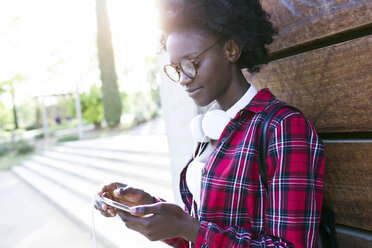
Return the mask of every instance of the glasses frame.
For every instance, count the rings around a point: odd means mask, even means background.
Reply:
[[[195,60],[210,49],[218,43],[224,38],[222,37],[218,39],[211,45],[196,56],[190,59],[185,58],[181,59],[181,60],[179,63],[175,64],[172,63],[164,65],[163,69],[166,75],[173,81],[177,83],[180,81],[181,77],[181,71],[187,76],[191,78],[195,78],[197,74],[197,69],[196,65]],[[185,61],[185,60],[191,62],[194,67],[195,71],[195,75],[190,75],[184,71],[181,65],[182,62]],[[178,80],[174,80],[168,73],[166,69],[169,65],[170,66],[174,68],[178,74]]]

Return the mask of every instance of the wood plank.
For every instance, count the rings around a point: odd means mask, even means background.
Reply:
[[[267,87],[280,99],[301,109],[306,116],[313,122],[318,132],[322,133],[331,132],[353,132],[357,131],[362,132],[372,131],[372,84],[371,80],[372,68],[372,59],[371,55],[372,47],[372,35],[365,37],[308,52],[274,61],[265,66],[260,73],[252,75],[244,71],[246,78],[251,82],[259,89]]]
[[[368,248],[372,247],[372,233],[346,227],[337,227],[336,229],[337,237],[339,248],[348,248],[352,247],[363,248]]]
[[[326,150],[326,160],[324,186],[324,201],[336,212],[336,222],[339,224],[350,226],[366,230],[372,231],[372,161],[371,157],[372,151],[372,142],[360,143],[349,143],[345,142],[335,143],[331,143],[325,142]]]
[[[278,0],[261,0],[262,6],[267,12],[271,14],[271,20],[279,31],[278,35],[273,44],[269,46],[270,53],[274,53],[280,50],[325,37],[329,36],[352,29],[367,25],[372,23],[372,1],[368,0]]]

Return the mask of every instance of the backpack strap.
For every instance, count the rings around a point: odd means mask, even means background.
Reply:
[[[288,108],[301,113],[301,111],[294,107],[287,105],[277,105],[271,109],[268,113],[264,115],[264,118],[259,135],[258,154],[258,164],[260,176],[267,193],[268,191],[268,180],[267,182],[268,167],[266,162],[267,154],[267,135],[270,123],[273,118],[278,111],[284,108]],[[319,228],[319,247],[324,248],[338,248],[338,244],[337,240],[335,224],[335,214],[323,201],[322,207],[321,218]]]
[[[261,128],[259,135],[258,154],[258,164],[260,176],[266,190],[267,192],[268,190],[268,180],[267,176],[268,172],[268,167],[266,162],[267,156],[267,150],[268,146],[267,141],[267,135],[270,123],[273,118],[281,109],[288,108],[301,113],[297,108],[287,105],[278,105],[274,107],[268,112],[267,112],[262,123]]]

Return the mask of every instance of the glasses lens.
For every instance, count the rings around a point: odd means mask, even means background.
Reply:
[[[194,78],[196,75],[196,69],[193,63],[189,60],[183,59],[180,63],[180,67],[181,67],[183,72],[189,77]]]
[[[179,73],[178,73],[176,68],[171,65],[166,65],[164,68],[164,70],[168,77],[172,80],[176,82],[178,82],[180,78],[179,77]]]

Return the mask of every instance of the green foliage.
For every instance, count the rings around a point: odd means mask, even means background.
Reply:
[[[59,100],[58,101],[56,105],[56,107],[59,112],[61,116],[66,117],[70,117],[75,116],[75,98],[70,95],[57,99]]]
[[[30,159],[31,155],[32,154],[26,154],[20,155],[13,152],[9,153],[4,156],[0,157],[0,170],[5,170],[9,169],[13,166],[17,165],[21,165],[24,160],[26,160]]]
[[[11,149],[11,148],[9,144],[5,143],[0,143],[0,157],[5,155],[12,150]]]
[[[13,120],[12,110],[7,108],[1,101],[0,104],[0,128],[6,129],[4,128],[7,128],[8,130],[9,126],[12,126],[11,128],[13,128]]]
[[[35,139],[43,139],[44,138],[44,134],[45,133],[41,132],[35,135]]]
[[[102,101],[102,94],[100,89],[95,85],[93,85],[90,90],[89,94],[83,93],[79,94],[81,107],[82,114],[82,118],[89,123],[100,124],[102,121],[104,117],[104,111]],[[71,115],[76,117],[75,102],[74,98],[71,98],[70,102],[69,103],[69,112]]]
[[[27,101],[19,105],[17,105],[17,112],[19,124],[20,127],[25,127],[26,130],[31,128],[35,129],[39,127],[36,124],[35,104],[34,101]]]
[[[21,139],[14,143],[0,143],[0,157],[11,154],[20,155],[24,155],[29,153],[33,151],[34,149],[33,145],[31,145],[28,141],[24,140]]]
[[[32,123],[34,124],[31,124],[25,127],[26,132],[27,131],[34,130],[40,128],[36,123]]]
[[[9,92],[11,96],[13,105],[13,114],[14,128],[17,129],[18,129],[18,124],[17,109],[15,105],[15,90],[14,85],[17,83],[22,82],[25,78],[20,74],[16,74],[10,79],[9,80],[0,82],[0,94],[7,92]]]
[[[122,105],[122,110],[124,113],[128,113],[130,111],[130,107],[128,99],[131,96],[125,92],[120,92],[120,94]]]
[[[102,96],[101,91],[97,86],[93,85],[90,90],[90,91],[89,95],[85,94],[81,94],[80,97],[81,106],[83,119],[91,123],[98,124],[102,122],[104,116],[104,112],[102,102]]]
[[[75,141],[79,139],[77,135],[71,135],[67,136],[64,136],[58,139],[58,142],[64,142]]]
[[[14,150],[15,150],[17,154],[21,155],[29,153],[33,151],[34,149],[34,148],[30,143],[25,140],[18,140],[14,145]]]

